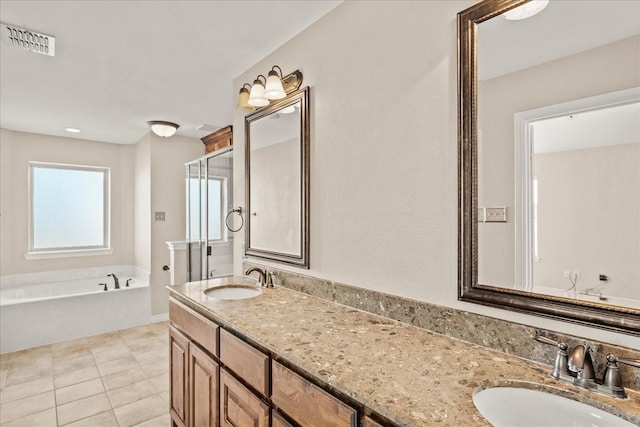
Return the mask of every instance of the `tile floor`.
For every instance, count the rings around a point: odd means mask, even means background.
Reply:
[[[164,322],[131,328],[110,333],[0,355],[0,426],[41,427],[55,426],[120,427],[130,426],[151,427],[170,426],[169,412],[168,322]]]

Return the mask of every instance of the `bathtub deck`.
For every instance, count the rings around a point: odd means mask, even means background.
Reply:
[[[0,355],[0,426],[105,426],[170,426],[169,413],[168,322],[140,326],[86,338],[78,339]]]

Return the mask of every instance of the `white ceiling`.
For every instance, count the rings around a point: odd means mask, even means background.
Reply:
[[[486,80],[574,54],[640,34],[640,0],[550,0],[548,6],[538,14],[530,18],[512,22],[499,15],[478,25],[478,72],[479,80]]]
[[[205,124],[221,127],[231,123],[236,97],[232,84],[233,79],[338,5],[342,0],[307,1],[303,0],[224,1],[220,0],[183,1],[168,0],[162,1],[23,1],[1,0],[0,6],[1,21],[56,37],[56,57],[39,55],[2,43],[0,47],[0,126],[7,129],[124,144],[134,143],[150,131],[146,123],[150,119],[171,121],[180,124],[179,135],[200,138],[212,132],[195,130],[198,125]],[[298,64],[279,64],[285,73],[298,69]],[[65,131],[67,127],[80,128],[82,133],[72,134]]]

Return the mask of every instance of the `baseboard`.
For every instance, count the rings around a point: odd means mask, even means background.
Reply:
[[[155,315],[151,317],[151,323],[158,323],[166,321],[170,320],[169,319],[169,313],[163,313],[161,314]]]

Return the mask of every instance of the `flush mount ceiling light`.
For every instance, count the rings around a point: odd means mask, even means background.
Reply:
[[[77,133],[81,132],[81,130],[77,128],[73,128],[69,127],[64,129],[66,130],[65,131],[72,133]]]
[[[162,121],[149,121],[148,124],[153,132],[157,135],[161,137],[170,137],[174,135],[179,127],[180,126],[172,122]]]
[[[505,19],[510,20],[522,20],[533,16],[541,12],[545,8],[546,8],[550,0],[532,0],[514,9],[508,11],[504,13]]]
[[[302,73],[297,70],[283,77],[282,69],[275,64],[268,73],[268,78],[263,75],[258,75],[252,85],[245,83],[242,87],[239,92],[237,107],[242,109],[251,110],[269,105],[272,100],[285,98],[287,94],[296,90],[301,86],[302,80]]]

